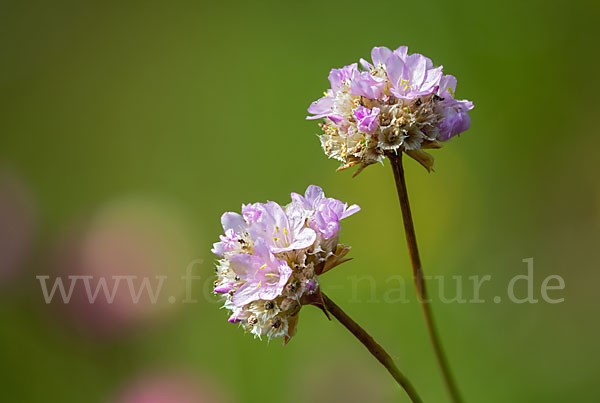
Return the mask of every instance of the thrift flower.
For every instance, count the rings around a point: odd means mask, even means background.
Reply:
[[[323,133],[320,137],[322,146],[327,155],[343,162],[339,170],[360,164],[359,172],[368,165],[382,161],[388,152],[405,152],[428,169],[432,170],[433,158],[422,149],[441,148],[441,143],[467,130],[470,126],[469,111],[474,107],[471,101],[455,99],[456,78],[450,75],[443,75],[442,66],[435,67],[430,59],[420,54],[409,54],[406,45],[393,51],[385,47],[374,47],[371,53],[372,63],[361,58],[362,72],[356,63],[337,69],[332,69],[329,75],[331,88],[325,92],[325,96],[314,102],[307,110],[312,115],[306,119],[323,119],[321,126]]]
[[[337,244],[341,220],[361,210],[356,204],[351,206],[336,199],[326,198],[321,188],[310,185],[303,196],[292,192],[290,203],[286,207],[274,202],[248,204],[242,206],[242,214],[231,212],[223,214],[221,221],[225,234],[220,236],[220,241],[214,244],[212,251],[220,257],[217,266],[217,279],[214,285],[214,293],[222,295],[225,308],[231,311],[229,322],[238,323],[247,331],[258,337],[283,337],[284,345],[295,334],[299,310],[303,304],[322,305],[318,280],[317,276],[346,261],[345,256],[349,251],[350,247]]]
[[[272,300],[280,295],[293,270],[288,266],[284,260],[280,260],[275,257],[264,240],[259,238],[255,244],[253,255],[247,254],[237,254],[230,257],[229,262],[232,269],[244,283],[233,295],[232,301],[235,306],[243,306],[251,302],[263,299],[266,300]]]
[[[379,127],[379,118],[380,108],[375,107],[371,110],[363,106],[359,106],[354,112],[354,116],[357,123],[357,127],[359,131],[364,133],[371,134]]]

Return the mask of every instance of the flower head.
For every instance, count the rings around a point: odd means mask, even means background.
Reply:
[[[310,185],[303,196],[292,192],[292,201],[286,207],[274,202],[248,204],[242,206],[242,214],[231,212],[224,213],[221,220],[225,235],[220,235],[220,241],[214,244],[212,251],[221,258],[218,262],[214,293],[222,295],[226,308],[232,311],[228,322],[241,324],[245,330],[259,337],[283,337],[285,343],[295,334],[298,312],[303,304],[320,304],[320,291],[317,276],[344,262],[350,248],[337,243],[341,220],[359,211],[359,207],[326,197],[320,187]]]
[[[442,66],[435,67],[430,59],[420,54],[409,54],[406,45],[393,51],[385,47],[374,47],[371,53],[372,63],[361,58],[362,72],[355,63],[330,72],[329,79],[331,87],[323,97],[312,103],[308,110],[312,115],[307,119],[323,119],[321,141],[325,154],[342,162],[341,170],[360,163],[362,168],[384,159],[386,152],[405,152],[431,170],[433,158],[421,150],[429,148],[439,148],[443,142],[468,129],[470,125],[469,111],[474,107],[471,101],[455,99],[456,78],[450,75],[443,75]]]

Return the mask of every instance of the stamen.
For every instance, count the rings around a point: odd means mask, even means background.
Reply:
[[[407,79],[402,79],[399,84],[402,88],[403,85],[405,87],[402,89],[406,90],[410,87],[409,80]]]
[[[266,268],[267,266],[266,262],[265,264],[264,264],[258,269],[261,270],[262,270]]]

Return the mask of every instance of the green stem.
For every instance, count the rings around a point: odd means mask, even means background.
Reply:
[[[394,175],[403,218],[404,227],[410,259],[412,266],[417,295],[423,311],[431,343],[444,378],[445,383],[453,402],[458,403],[462,402],[458,389],[454,380],[446,357],[442,348],[441,342],[434,321],[430,302],[427,296],[427,291],[418,249],[413,220],[410,207],[402,162],[402,151],[397,154],[393,153],[386,154],[390,160]]]
[[[330,313],[364,345],[369,351],[388,371],[402,388],[406,391],[412,402],[422,402],[414,387],[408,379],[402,373],[398,368],[389,354],[361,327],[353,320],[338,306],[324,294],[322,294],[323,302],[326,309]]]

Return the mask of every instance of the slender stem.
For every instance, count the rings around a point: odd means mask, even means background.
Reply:
[[[402,373],[398,368],[389,354],[361,327],[353,320],[338,306],[324,294],[322,294],[323,302],[327,311],[330,313],[364,345],[369,351],[387,370],[394,378],[401,387],[406,391],[412,402],[422,402],[414,387],[411,383]]]
[[[394,175],[402,213],[409,254],[412,266],[417,295],[423,311],[430,339],[446,385],[453,402],[457,403],[462,402],[458,389],[451,373],[450,368],[442,347],[441,342],[434,321],[430,302],[427,295],[427,291],[418,249],[415,231],[410,207],[402,162],[402,152],[397,154],[393,153],[386,154],[390,160]]]

